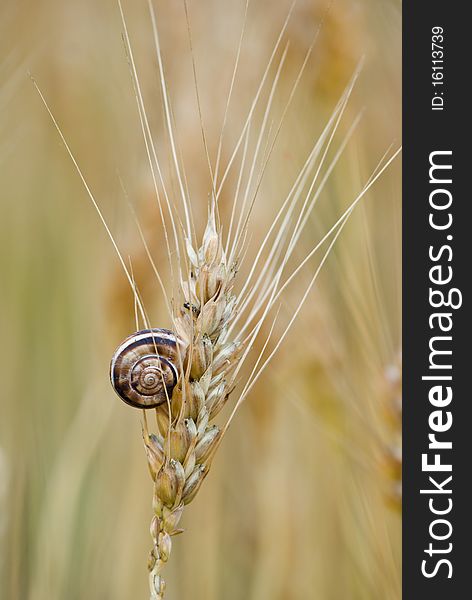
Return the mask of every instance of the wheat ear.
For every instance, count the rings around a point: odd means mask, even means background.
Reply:
[[[214,203],[209,212],[208,222],[200,248],[196,250],[187,241],[187,254],[190,267],[188,279],[181,280],[183,301],[174,317],[175,331],[181,342],[179,381],[172,393],[172,400],[156,408],[157,433],[149,433],[147,418],[144,419],[143,436],[150,472],[154,482],[153,503],[154,514],[151,525],[153,545],[149,561],[151,600],[163,599],[165,585],[161,572],[171,552],[171,537],[181,532],[178,527],[184,506],[193,500],[208,472],[221,430],[211,422],[225,404],[231,391],[229,376],[240,358],[243,343],[227,341],[225,334],[232,317],[236,298],[232,291],[236,269],[234,265],[228,265],[221,238],[216,228]]]

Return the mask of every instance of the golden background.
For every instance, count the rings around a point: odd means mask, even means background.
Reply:
[[[2,382],[0,425],[0,598],[7,600],[146,599],[152,489],[141,441],[140,413],[120,402],[108,383],[109,357],[123,337],[134,330],[133,298],[110,242],[30,78],[31,72],[49,103],[126,259],[130,261],[155,327],[169,327],[159,289],[146,258],[129,204],[134,206],[157,264],[165,271],[166,257],[124,44],[118,5],[111,1],[2,1],[0,9],[0,79],[1,283],[0,310]],[[169,600],[380,600],[399,599],[401,570],[398,373],[401,326],[401,178],[398,158],[366,195],[348,223],[287,339],[233,422],[203,488],[183,517],[184,535],[177,537],[166,575]],[[262,184],[251,225],[248,256],[258,245],[308,153],[363,56],[364,65],[338,133],[336,148],[361,110],[363,118],[337,165],[304,232],[296,257],[301,260],[361,190],[387,148],[399,146],[401,107],[401,6],[394,0],[336,0],[332,3],[298,0],[287,30],[288,54],[273,107],[275,128],[313,35],[322,21],[317,41],[282,128]],[[197,109],[186,21],[182,1],[155,2],[165,67],[178,137],[199,227],[204,225],[209,187]],[[189,10],[203,118],[212,159],[215,155],[244,14],[244,1],[189,0]],[[252,0],[225,134],[223,160],[227,162],[288,9],[286,0]],[[170,155],[165,130],[147,1],[126,1],[124,8],[153,134],[169,173]],[[313,261],[285,294],[280,314],[288,320],[318,263]],[[222,220],[230,213],[234,176],[221,200]]]

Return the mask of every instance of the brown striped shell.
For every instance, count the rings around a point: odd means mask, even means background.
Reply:
[[[110,368],[110,380],[115,391],[122,400],[133,407],[145,409],[154,408],[170,400],[179,375],[179,347],[180,342],[173,332],[166,329],[147,329],[136,332],[124,340],[117,349],[112,358]]]

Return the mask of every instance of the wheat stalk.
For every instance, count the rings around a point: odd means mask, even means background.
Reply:
[[[232,373],[239,360],[244,343],[227,340],[225,334],[234,312],[235,297],[232,291],[236,269],[228,265],[219,234],[216,229],[214,205],[211,211],[201,247],[196,251],[188,242],[187,255],[190,265],[190,277],[181,281],[184,300],[173,319],[176,333],[185,346],[180,355],[181,370],[179,381],[167,403],[156,409],[157,432],[150,434],[146,417],[144,421],[143,434],[149,467],[154,483],[153,507],[154,515],[151,526],[153,546],[149,560],[151,599],[163,598],[164,586],[161,571],[170,554],[172,536],[180,532],[178,525],[184,508],[196,495],[209,469],[221,432],[217,426],[209,423],[223,407],[233,387]]]

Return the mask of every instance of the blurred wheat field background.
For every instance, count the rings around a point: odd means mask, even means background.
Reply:
[[[154,327],[170,326],[162,297],[128,203],[134,207],[153,256],[165,278],[167,265],[162,233],[124,45],[119,11],[115,1],[3,0],[0,9],[0,174],[2,185],[1,310],[3,380],[0,419],[0,598],[5,600],[146,599],[152,488],[141,443],[141,415],[118,400],[108,382],[110,356],[122,338],[135,330],[133,297],[103,227],[27,73],[34,75],[64,133],[122,251],[130,263]],[[353,213],[286,340],[234,420],[197,499],[187,508],[167,571],[168,600],[399,600],[401,568],[399,421],[401,321],[401,173],[397,159],[369,191]],[[391,144],[398,148],[400,133],[400,4],[393,0],[298,0],[285,35],[289,45],[271,115],[275,129],[306,53],[321,21],[319,36],[281,129],[255,204],[247,255],[238,278],[242,283],[259,244],[363,55],[365,62],[327,160],[331,159],[360,112],[363,116],[327,183],[296,250],[298,263],[356,197]],[[210,187],[202,141],[183,2],[155,2],[176,129],[198,227],[204,227]],[[189,0],[189,10],[203,119],[211,157],[214,161],[244,15],[245,1]],[[251,0],[223,146],[222,163],[228,162],[291,2]],[[170,182],[170,150],[166,134],[147,2],[126,0],[123,4],[153,134]],[[315,257],[288,289],[279,313],[288,321],[319,262]],[[220,202],[223,223],[229,218],[236,177],[232,172]],[[262,99],[249,145],[253,148],[265,105]]]

